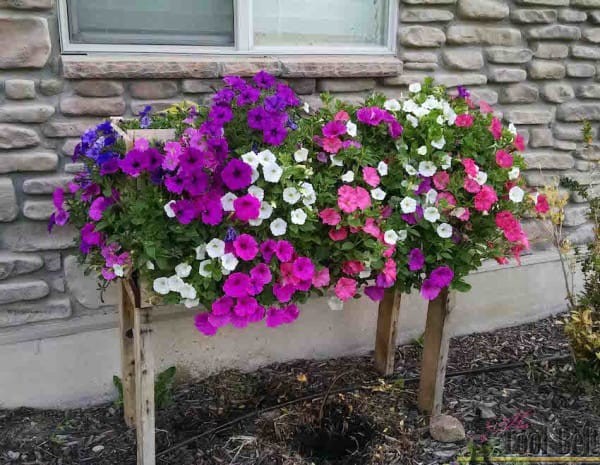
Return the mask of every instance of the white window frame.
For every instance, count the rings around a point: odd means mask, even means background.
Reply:
[[[392,55],[396,53],[396,37],[398,25],[398,0],[389,0],[387,44],[380,46],[340,46],[336,47],[312,46],[255,46],[251,17],[253,9],[253,0],[234,0],[234,16],[235,46],[201,46],[113,44],[87,44],[71,43],[67,10],[67,0],[57,0],[60,39],[62,52],[68,54],[117,53],[147,53],[170,54],[210,54],[237,55],[277,55],[290,54],[327,55]]]

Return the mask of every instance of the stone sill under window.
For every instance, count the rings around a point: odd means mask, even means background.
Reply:
[[[227,75],[249,76],[263,69],[283,78],[345,78],[398,76],[402,71],[402,63],[397,57],[388,55],[374,56],[369,55],[301,56],[227,56],[121,55],[62,55],[63,76],[68,79],[139,79],[218,78]]]

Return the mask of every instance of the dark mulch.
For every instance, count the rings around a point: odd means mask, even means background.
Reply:
[[[185,446],[159,456],[158,464],[244,464],[285,465],[334,464],[387,464],[448,463],[454,454],[464,452],[464,444],[442,445],[429,438],[426,419],[415,408],[417,383],[403,381],[418,375],[420,346],[416,343],[398,348],[395,379],[380,380],[369,356],[317,361],[311,360],[272,365],[251,373],[225,372],[198,382],[177,386],[174,404],[157,412],[157,451],[164,451],[179,443],[246,414],[261,411],[220,432],[208,434]],[[551,319],[489,333],[456,338],[452,342],[447,372],[527,360],[527,366],[510,370],[447,378],[445,403],[446,411],[462,420],[471,437],[483,433],[511,442],[517,434],[501,430],[502,420],[523,412],[529,430],[546,438],[588,427],[600,431],[600,409],[594,396],[576,383],[568,360],[535,364],[534,359],[568,353],[568,346],[556,319]],[[111,404],[102,407],[64,411],[21,409],[13,411],[0,411],[0,463],[64,465],[76,464],[121,465],[135,464],[135,434],[124,426],[120,409]],[[296,399],[316,394],[325,394],[329,390],[329,394],[267,411],[262,410]],[[558,453],[560,444],[547,440],[546,453]],[[360,388],[337,392],[348,385]]]

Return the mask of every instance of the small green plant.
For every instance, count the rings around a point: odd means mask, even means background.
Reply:
[[[593,139],[593,130],[590,121],[584,119],[582,129],[582,133],[584,140],[585,144],[591,144]]]
[[[164,371],[158,374],[155,381],[155,404],[156,408],[160,409],[171,405],[173,401],[173,394],[172,390],[176,373],[176,367],[173,366],[168,368]],[[123,405],[123,386],[121,378],[115,375],[113,378],[113,383],[118,393],[118,397],[115,403],[118,407]]]

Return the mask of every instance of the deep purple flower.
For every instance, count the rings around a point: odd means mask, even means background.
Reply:
[[[213,97],[213,102],[217,105],[226,105],[230,104],[235,96],[235,93],[231,89],[225,88],[216,92]]]
[[[372,300],[377,302],[383,300],[385,290],[383,287],[373,286],[367,286],[364,290],[365,295],[366,295]]]
[[[237,159],[230,160],[221,173],[221,178],[224,184],[232,191],[239,190],[247,188],[252,183],[252,167],[241,160]]]
[[[203,160],[204,156],[203,152],[197,149],[189,147],[182,154],[179,159],[180,165],[183,172],[189,171],[193,171],[202,167],[203,165]]]
[[[144,107],[144,109],[139,113],[140,127],[143,129],[148,128],[151,124],[152,120],[151,119],[150,113],[152,109],[153,108],[149,105],[148,105]]]
[[[418,223],[423,217],[423,209],[421,205],[417,205],[416,210],[414,213],[404,214],[401,215],[401,217],[404,221],[410,225],[414,225]]]
[[[267,263],[271,261],[272,258],[276,251],[277,242],[273,240],[270,239],[265,241],[260,244],[260,251],[263,258]]]
[[[274,146],[278,146],[283,143],[287,136],[287,130],[284,125],[283,125],[278,122],[273,122],[266,127],[263,132],[264,142],[270,145]]]
[[[96,221],[100,221],[102,217],[103,213],[109,206],[113,204],[112,199],[101,196],[95,199],[90,206],[89,211],[89,216],[92,220]]]
[[[112,134],[114,133],[114,129],[112,126],[111,121],[107,120],[97,125],[96,130],[106,135]]]
[[[269,89],[274,86],[276,81],[274,76],[263,70],[260,70],[253,78],[254,83],[260,88]]]
[[[278,113],[284,111],[286,107],[286,102],[277,94],[265,98],[264,103],[264,107],[267,112],[272,113]]]
[[[298,106],[300,103],[300,101],[296,95],[292,88],[285,84],[279,83],[277,86],[277,95],[285,102],[287,106]]]
[[[229,226],[227,229],[226,234],[224,240],[226,242],[231,242],[235,241],[238,236],[238,234],[234,227]]]
[[[470,92],[464,87],[463,86],[459,86],[457,87],[458,95],[459,97],[463,98],[467,98],[470,96]]]
[[[193,201],[182,199],[184,200],[178,200],[171,205],[171,207],[176,216],[177,220],[182,224],[188,224],[192,221],[197,218],[198,214]]]
[[[222,126],[227,123],[233,119],[233,112],[230,107],[223,104],[215,105],[210,109],[208,116],[215,124]]]
[[[88,254],[92,247],[97,247],[101,245],[103,241],[103,236],[101,232],[95,231],[95,223],[88,223],[83,226],[80,232],[80,236],[81,240],[80,249],[84,254]]]
[[[430,279],[425,279],[422,284],[420,293],[422,297],[428,300],[433,300],[438,297],[441,290],[441,288],[435,285],[435,283]]]
[[[431,176],[426,178],[422,178],[422,180],[419,185],[415,191],[415,194],[420,195],[426,194],[428,192],[432,189],[432,180]]]
[[[164,184],[166,188],[169,192],[181,195],[184,189],[184,185],[185,181],[183,176],[178,174],[176,175],[166,176],[164,180]]]
[[[202,222],[205,224],[213,226],[219,225],[223,219],[224,211],[223,213],[222,205],[219,199],[212,199],[204,200],[203,205],[201,216]]]
[[[275,253],[277,257],[280,261],[285,263],[291,261],[293,257],[294,253],[294,249],[293,245],[289,242],[284,240],[281,240],[277,242],[275,249]]]
[[[236,102],[238,106],[244,106],[256,103],[260,97],[260,91],[252,86],[245,86],[240,92],[237,97]]]
[[[422,251],[418,248],[414,248],[409,252],[408,261],[409,271],[417,271],[423,268],[425,261],[425,257]]]
[[[269,120],[269,115],[263,107],[258,107],[251,109],[248,113],[248,126],[252,129],[259,130],[263,130],[267,121]]]
[[[209,186],[210,178],[208,174],[201,169],[197,169],[195,170],[191,170],[185,173],[183,184],[183,189],[189,193],[193,197],[200,195],[206,192]]]
[[[226,76],[223,78],[223,82],[227,85],[235,89],[241,89],[247,85],[244,79],[239,76],[229,75],[231,76]]]
[[[440,266],[432,271],[428,279],[432,282],[432,284],[440,288],[443,288],[449,286],[454,276],[453,270],[447,266]]]
[[[196,315],[194,320],[196,328],[202,333],[207,336],[212,336],[216,334],[218,328],[212,325],[209,321],[209,313],[201,313]]]

